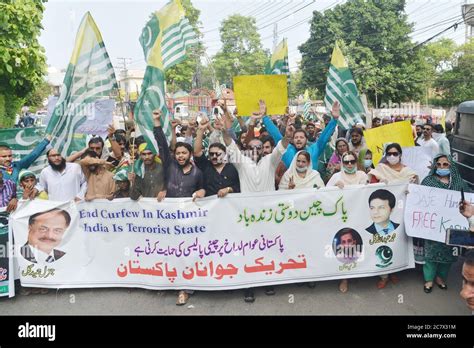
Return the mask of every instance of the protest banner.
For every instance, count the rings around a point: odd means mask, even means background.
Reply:
[[[14,296],[14,277],[12,272],[13,268],[13,259],[9,257],[10,253],[9,251],[11,238],[8,227],[8,213],[6,213],[6,207],[0,209],[0,297],[8,296],[10,297]]]
[[[406,185],[359,185],[341,190],[337,188],[307,189],[266,193],[232,194],[222,199],[208,197],[193,203],[192,199],[172,198],[159,203],[154,199],[143,198],[136,202],[126,199],[73,203],[62,203],[38,200],[28,202],[17,210],[10,221],[15,240],[15,253],[23,286],[63,288],[104,287],[138,287],[152,289],[224,290],[278,284],[372,276],[390,273],[414,267],[412,241],[404,234],[403,213]],[[383,218],[375,216],[372,222],[368,199],[372,194],[393,197],[395,204]],[[45,246],[37,237],[41,232],[38,226],[51,229],[55,234],[52,242]],[[383,237],[378,235],[376,222],[392,226]],[[44,252],[36,252],[31,244]]]
[[[444,243],[446,239],[446,232],[448,228],[465,229],[469,229],[469,225],[466,218],[460,214],[458,205],[461,199],[461,193],[456,191],[442,189],[425,186],[410,184],[408,188],[409,193],[407,196],[405,214],[405,226],[407,235],[411,236],[440,242]],[[472,203],[474,202],[474,195],[471,193],[465,193],[465,198]]]
[[[373,153],[373,162],[376,166],[383,156],[384,144],[393,143],[398,143],[402,147],[411,147],[415,146],[410,121],[401,121],[370,129],[364,131],[364,136],[367,146]]]
[[[246,75],[244,76],[237,76],[233,78],[235,100],[240,115],[245,116],[251,116],[253,112],[258,112],[259,108],[259,100],[261,99],[265,101],[267,108],[267,115],[285,114],[285,110],[288,105],[287,86],[287,77],[284,75]]]
[[[430,170],[429,168],[432,164],[432,158],[431,149],[427,147],[415,146],[411,147],[403,147],[402,150],[403,153],[401,158],[402,164],[406,165],[417,173],[420,182],[428,175]]]

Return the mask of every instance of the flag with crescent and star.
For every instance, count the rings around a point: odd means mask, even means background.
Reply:
[[[166,106],[165,95],[165,73],[167,69],[183,61],[186,57],[186,49],[198,43],[197,35],[185,15],[185,11],[179,0],[173,0],[158,11],[152,14],[139,39],[142,46],[147,66],[145,73],[140,95],[134,110],[135,121],[141,134],[145,137],[146,141],[154,145],[157,152],[159,150],[153,135],[153,127],[152,110],[161,109],[162,113],[161,123],[166,137],[171,140],[171,132],[170,115]]]
[[[288,50],[287,39],[285,38],[276,46],[273,52],[270,60],[267,64],[265,68],[265,74],[286,74],[288,79],[288,85],[290,82],[290,74],[288,56]]]
[[[345,129],[349,129],[357,123],[365,123],[365,115],[366,111],[363,105],[350,69],[341,51],[336,43],[333,52],[328,74],[326,86],[326,94],[324,100],[326,108],[330,111],[335,100],[339,102],[341,106],[341,115],[338,121],[339,126]]]
[[[100,32],[91,14],[87,11],[82,20],[76,38],[75,44],[70,62],[68,66],[60,92],[60,95],[46,129],[46,133],[54,136],[50,145],[65,157],[75,150],[78,136],[75,131],[84,123],[94,117],[89,111],[97,100],[113,97],[113,91],[117,89],[117,84],[114,70],[107,52]],[[78,134],[81,139],[82,134]]]

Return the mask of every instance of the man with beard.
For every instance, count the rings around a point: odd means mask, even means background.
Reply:
[[[340,114],[340,105],[336,100],[331,111],[333,118],[327,125],[320,135],[316,142],[310,146],[307,146],[308,141],[308,137],[305,131],[301,129],[296,130],[293,135],[292,144],[290,144],[282,158],[282,160],[286,168],[288,168],[297,152],[301,150],[305,150],[310,153],[313,166],[313,169],[317,170],[319,157],[320,156],[334,131],[337,124],[337,119]],[[275,141],[278,142],[283,138],[277,127],[273,123],[269,117],[265,116],[263,119],[263,123]]]
[[[161,127],[160,116],[161,118],[161,111],[156,109],[153,113],[154,126],[154,134],[157,141],[165,168],[167,182],[164,194],[168,197],[178,198],[189,197],[193,197],[193,201],[198,198],[203,198],[206,194],[204,187],[204,179],[202,171],[195,165],[191,161],[191,156],[193,152],[193,148],[190,144],[183,142],[177,142],[174,147],[174,158],[171,156],[166,138]],[[193,290],[179,290],[176,305],[180,306],[186,304],[189,298],[194,292]],[[175,129],[179,122],[172,121],[173,133]]]
[[[163,164],[162,160],[158,157],[154,146],[146,142],[139,144],[138,150],[142,164],[141,166],[140,175],[133,173],[128,174],[132,187],[130,194],[130,199],[137,200],[141,197],[152,197],[157,198],[158,201],[162,201],[166,195],[166,169]],[[168,153],[169,157],[169,150],[165,135],[162,129],[160,120],[161,114],[161,110],[157,109],[153,111],[154,130],[153,131],[155,139],[158,143],[160,154]]]
[[[94,151],[88,149],[84,154],[80,164],[87,180],[87,190],[85,196],[85,201],[90,201],[94,199],[98,199],[111,198],[115,190],[115,182],[113,178],[113,174],[106,169],[105,166],[108,162],[99,158],[98,154]]]
[[[49,166],[42,170],[40,176],[40,184],[47,193],[50,200],[57,201],[68,201],[74,199],[76,202],[84,199],[85,193],[87,190],[87,182],[83,172],[79,164],[66,162],[66,159],[61,156],[54,148],[47,151],[47,155]]]
[[[213,143],[209,146],[208,157],[207,159],[204,155],[202,143],[204,132],[207,128],[209,124],[209,120],[205,120],[200,123],[196,135],[194,153],[194,161],[198,168],[203,172],[204,178],[204,188],[207,196],[217,195],[219,198],[224,197],[229,193],[236,193],[240,192],[240,188],[239,177],[237,171],[233,165],[226,162],[226,147],[220,143]]]
[[[261,137],[260,140],[262,141],[263,147],[263,157],[272,153],[275,146],[275,143],[272,137],[271,136],[267,136],[265,137]]]
[[[228,116],[225,119],[226,126],[224,132],[224,141],[227,146],[229,157],[229,161],[233,163],[236,168],[239,175],[241,190],[243,192],[258,192],[275,191],[275,172],[280,161],[287,148],[294,131],[294,125],[287,126],[285,136],[276,146],[273,150],[271,154],[264,156],[262,141],[256,138],[252,139],[248,144],[246,156],[240,151],[230,135],[232,120]],[[266,112],[266,106],[264,101],[260,100],[260,105],[259,112],[253,113],[252,117],[256,120],[260,119],[265,116]],[[245,290],[244,295],[244,301],[250,303],[255,301],[254,290],[250,288]],[[265,291],[267,295],[275,295],[274,287],[267,287]],[[273,127],[277,128],[270,119],[269,120]]]
[[[372,119],[372,128],[376,128],[380,126],[381,124],[381,119],[377,117],[376,117]]]
[[[67,162],[74,162],[83,156],[86,151],[91,150],[97,153],[98,157],[101,159],[106,159],[110,156],[110,152],[109,151],[105,145],[104,141],[101,136],[98,136],[91,138],[88,143],[88,146],[82,150],[75,153],[67,157]]]
[[[415,127],[416,136],[415,138],[415,142],[417,145],[418,147],[419,143],[419,140],[422,138],[423,134],[423,126],[421,124],[417,124]]]

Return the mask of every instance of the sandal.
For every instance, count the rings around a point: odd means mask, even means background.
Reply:
[[[267,296],[271,296],[275,295],[275,291],[273,286],[268,286],[270,287],[266,287],[265,292],[265,293]]]
[[[443,290],[447,290],[447,286],[443,281],[443,279],[442,281],[440,277],[439,280],[440,278],[440,282],[436,281],[436,285],[441,289]],[[438,280],[437,278],[436,280]]]
[[[389,278],[393,284],[397,284],[399,282],[399,278],[394,274],[390,274],[389,277]]]
[[[389,281],[389,280],[388,276],[387,278],[383,278],[378,280],[377,285],[377,289],[384,289],[387,285]]]
[[[186,304],[189,298],[189,296],[185,291],[181,290],[182,291],[179,291],[177,300],[176,305],[181,306]]]
[[[429,287],[425,285],[424,286],[424,292],[428,294],[429,293],[431,293],[433,288],[432,286],[430,287]]]
[[[252,290],[250,289],[246,289],[244,293],[244,301],[247,303],[253,303],[255,300],[254,294]]]
[[[343,293],[346,293],[348,290],[348,280],[346,279],[343,280],[342,279],[339,285],[339,291]]]
[[[27,287],[21,287],[20,294],[24,296],[28,296],[32,294],[32,289]]]

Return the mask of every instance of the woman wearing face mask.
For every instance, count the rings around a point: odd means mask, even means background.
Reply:
[[[360,152],[359,157],[359,163],[361,168],[363,168],[364,172],[368,174],[371,170],[375,168],[373,164],[372,156],[372,152],[368,149],[364,149]]]
[[[434,281],[438,287],[443,290],[447,290],[446,280],[450,267],[457,259],[457,254],[453,252],[454,248],[443,243],[430,240],[424,240],[424,259],[425,263],[423,266],[424,282],[424,293],[431,293]],[[438,188],[457,191],[463,189],[469,193],[469,189],[462,179],[456,166],[449,155],[440,154],[436,156],[433,161],[434,165],[429,174],[422,182],[421,185]]]
[[[334,174],[331,178],[327,184],[328,187],[333,186],[337,186],[342,189],[346,186],[362,184],[367,184],[368,180],[368,177],[366,173],[358,169],[357,164],[358,164],[357,157],[355,153],[349,151],[342,156],[342,170],[339,172]],[[348,279],[342,279],[339,285],[339,289],[342,293],[346,293],[348,290]]]
[[[342,156],[344,154],[349,151],[349,145],[348,141],[344,138],[338,138],[335,143],[335,150],[330,158],[329,163],[328,161],[327,169],[330,175],[335,174],[333,173],[338,172],[341,170]]]
[[[418,184],[419,180],[415,171],[401,163],[402,150],[400,145],[397,143],[392,143],[387,146],[385,150],[385,155],[375,169],[369,170],[369,181],[372,183],[383,182],[387,184],[398,183],[414,183]],[[393,274],[380,276],[380,279],[377,283],[377,288],[381,289],[385,288],[390,280],[395,284],[398,282],[398,278]]]
[[[363,171],[358,169],[358,160],[357,155],[353,152],[350,151],[345,153],[342,157],[342,169],[340,172],[333,174],[326,186],[337,186],[342,189],[345,185],[349,185],[366,184],[368,180],[367,174]]]
[[[369,181],[372,183],[383,182],[388,184],[395,183],[409,182],[418,184],[419,180],[415,171],[401,163],[402,149],[398,143],[392,143],[387,146],[385,150],[385,156],[375,168],[369,171]]]
[[[284,174],[280,182],[279,186],[279,190],[307,188],[319,188],[325,186],[318,171],[313,169],[310,154],[306,151],[300,150],[293,159],[289,168]]]

